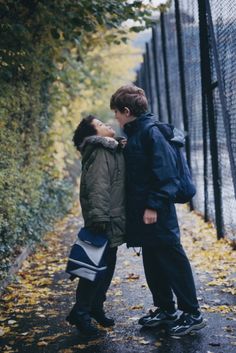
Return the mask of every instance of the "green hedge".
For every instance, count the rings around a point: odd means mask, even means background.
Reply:
[[[4,278],[11,261],[11,257],[25,245],[40,240],[42,235],[49,227],[56,218],[66,213],[71,206],[73,186],[69,178],[65,179],[59,177],[50,152],[51,142],[49,136],[50,125],[53,121],[52,117],[47,111],[48,105],[45,104],[45,83],[43,90],[41,81],[37,81],[31,84],[31,88],[23,82],[13,85],[5,82],[1,89],[0,130],[0,143],[1,147],[0,172],[0,278]]]

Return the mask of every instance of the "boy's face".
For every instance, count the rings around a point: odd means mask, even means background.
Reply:
[[[114,137],[115,133],[115,131],[109,125],[105,124],[101,121],[97,119],[95,119],[92,121],[92,125],[95,127],[98,136],[109,137]]]
[[[114,109],[115,118],[118,122],[121,128],[123,128],[126,123],[128,123],[129,119],[129,114],[127,114],[127,111],[124,111],[123,113],[118,110],[119,109]]]

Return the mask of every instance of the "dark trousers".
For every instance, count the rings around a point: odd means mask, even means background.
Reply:
[[[81,312],[88,313],[92,310],[99,310],[103,309],[103,304],[106,299],[106,293],[110,285],[114,272],[115,268],[116,260],[117,247],[113,248],[108,247],[106,251],[106,257],[107,269],[103,276],[93,282],[80,277],[76,292],[76,303],[73,308]]]
[[[154,305],[170,312],[175,311],[175,305],[173,295],[173,291],[176,296],[178,307],[182,311],[195,314],[199,307],[196,295],[196,291],[192,272],[189,261],[181,244],[177,243],[175,244],[165,245],[161,244],[158,246],[144,246],[142,249],[144,269],[147,283],[152,294]]]

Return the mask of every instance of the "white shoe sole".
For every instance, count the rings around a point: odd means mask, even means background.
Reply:
[[[178,333],[170,333],[171,336],[183,336],[195,331],[197,331],[205,327],[206,325],[206,321],[204,320],[199,324],[197,324],[193,326],[188,328],[187,330],[186,328],[186,331]]]

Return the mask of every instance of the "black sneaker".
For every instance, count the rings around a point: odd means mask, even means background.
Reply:
[[[105,312],[101,309],[99,310],[94,310],[90,312],[91,317],[95,319],[98,323],[104,327],[109,327],[114,326],[115,322],[114,319],[110,318],[108,318],[105,314]]]
[[[164,324],[169,324],[174,322],[178,317],[176,312],[172,313],[170,313],[166,311],[159,308],[154,311],[150,310],[148,315],[144,316],[143,317],[139,319],[138,323],[143,326],[146,327],[155,327]]]
[[[199,330],[206,326],[206,322],[204,321],[202,316],[201,313],[195,314],[186,313],[182,313],[178,320],[175,323],[170,329],[169,332],[171,336],[183,336],[191,332]]]
[[[67,315],[66,321],[68,321],[71,325],[75,325],[79,331],[83,336],[90,337],[98,337],[101,333],[101,332],[97,327],[92,324],[90,315],[86,313],[72,310],[68,316]]]

